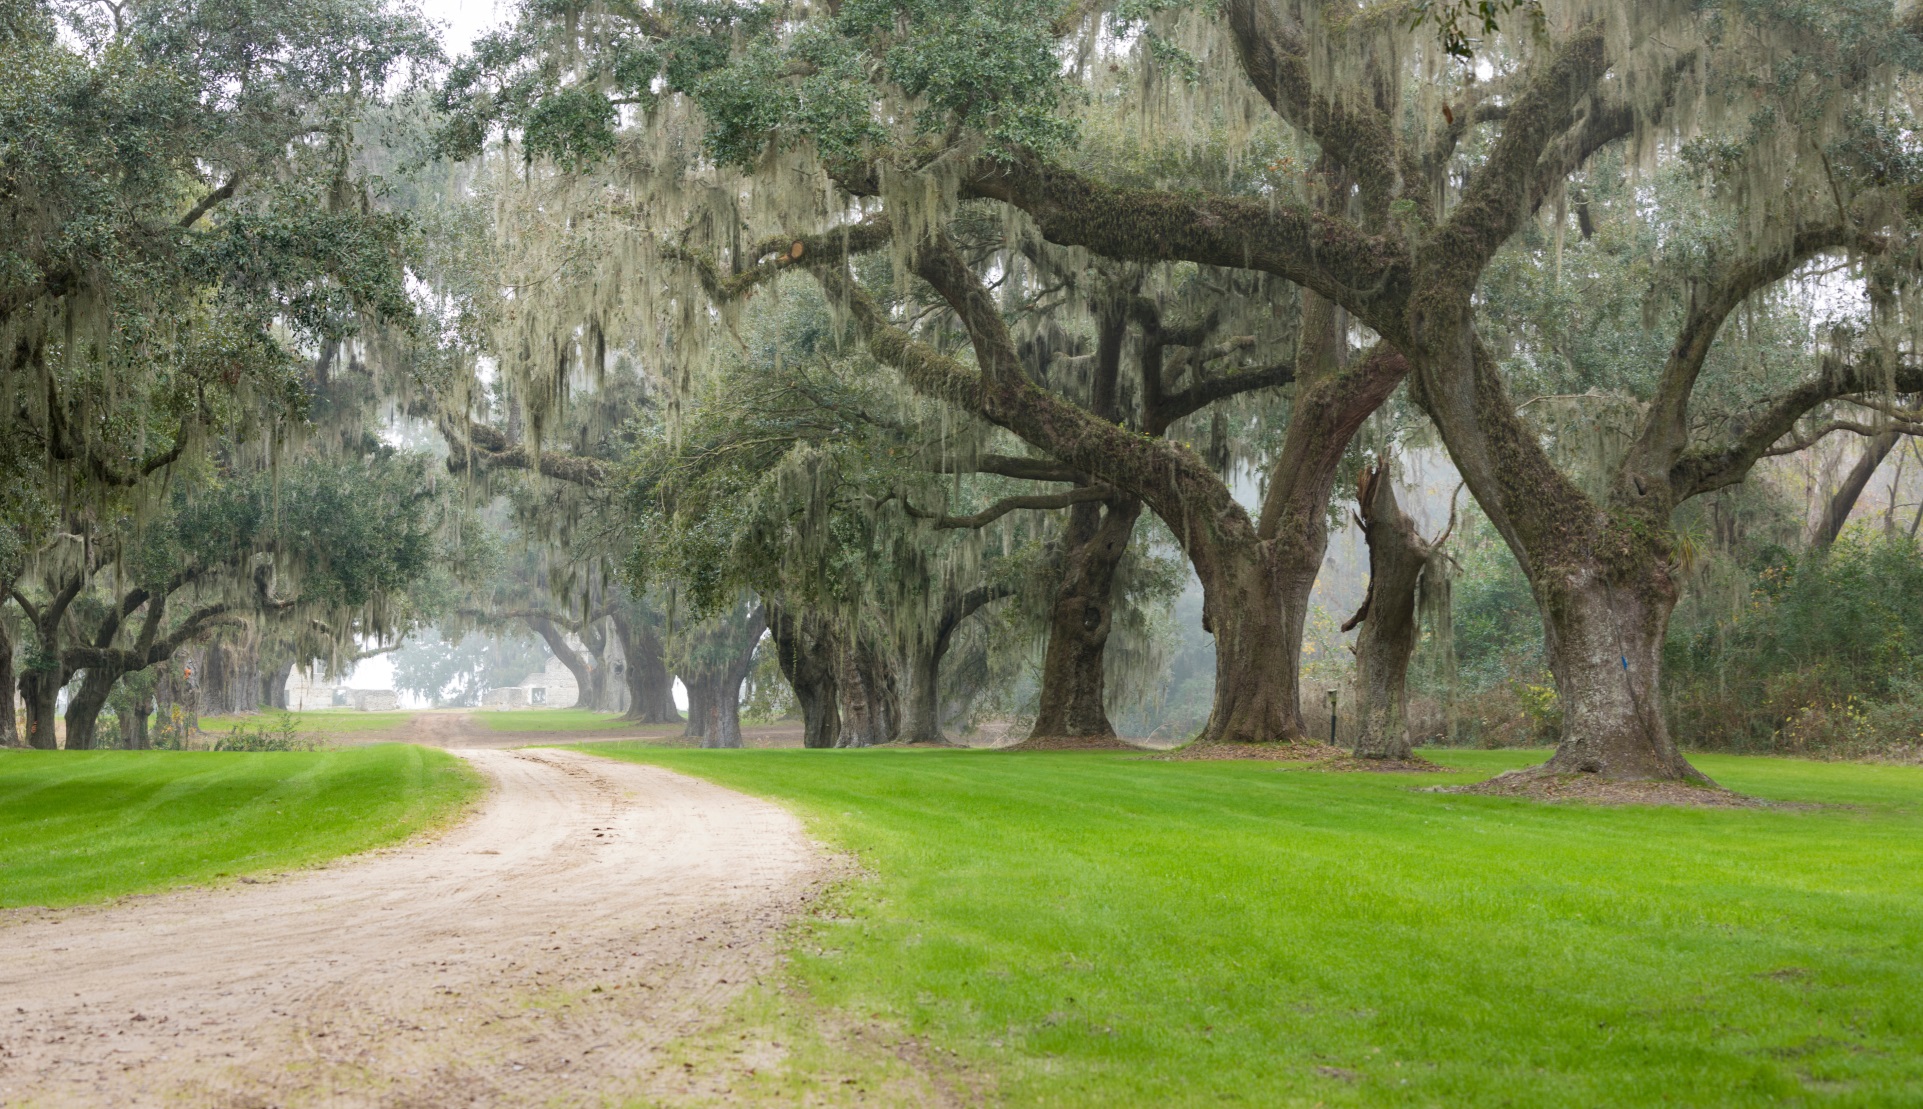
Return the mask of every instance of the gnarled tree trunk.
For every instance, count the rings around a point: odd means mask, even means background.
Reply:
[[[806,748],[821,749],[838,747],[841,733],[837,665],[841,647],[827,619],[809,611],[797,616],[789,607],[770,604],[769,624],[777,652],[777,661],[795,694],[803,716],[804,728],[803,743]]]
[[[1563,715],[1561,744],[1543,769],[1550,773],[1587,773],[1614,779],[1709,781],[1681,755],[1667,729],[1661,701],[1661,667],[1668,619],[1676,602],[1676,590],[1665,561],[1648,556],[1613,566],[1597,563],[1545,569],[1532,583],[1545,621],[1545,641]]]
[[[98,718],[122,672],[109,667],[91,666],[83,671],[79,687],[70,701],[65,715],[66,727],[66,750],[89,750],[95,748]]]
[[[1368,543],[1370,574],[1367,596],[1360,611],[1342,628],[1345,632],[1360,624],[1362,629],[1356,645],[1358,732],[1354,752],[1357,757],[1398,760],[1410,758],[1412,751],[1406,717],[1406,677],[1418,634],[1417,599],[1422,577],[1437,552],[1420,538],[1413,521],[1396,502],[1388,467],[1373,467],[1364,474],[1358,491],[1359,519]]]
[[[621,641],[625,664],[624,675],[629,691],[628,707],[623,719],[646,724],[660,724],[682,722],[673,697],[673,677],[665,665],[663,648],[658,631],[651,622],[617,608],[612,617],[616,634]]]
[[[840,701],[842,724],[838,745],[842,747],[865,747],[891,742],[900,734],[900,697],[895,667],[887,652],[880,649],[871,638],[856,631],[844,644],[840,655],[837,685]]]
[[[203,670],[200,676],[198,710],[201,715],[225,715],[257,712],[261,704],[261,684],[257,641],[249,630],[235,636],[208,644],[202,654]]]
[[[1115,577],[1142,509],[1139,499],[1125,495],[1105,504],[1075,505],[1064,538],[1063,576],[1049,615],[1049,631],[1043,666],[1038,713],[1030,738],[1072,738],[1113,739],[1116,733],[1106,713],[1105,652],[1113,621]]]
[[[36,749],[52,750],[58,747],[56,719],[58,694],[71,675],[56,662],[49,662],[44,666],[31,667],[20,674],[18,682],[24,709],[27,745]]]
[[[547,616],[529,615],[525,619],[530,628],[542,637],[555,657],[570,671],[577,684],[577,696],[572,708],[589,709],[594,708],[593,693],[595,686],[594,667],[567,642],[566,634]]]
[[[703,729],[702,746],[706,748],[739,748],[743,746],[740,725],[740,707],[741,689],[752,668],[756,649],[767,625],[765,608],[756,606],[744,624],[730,630],[720,648],[727,653],[712,661],[708,677],[712,684],[706,707],[706,723]]]
[[[289,708],[287,689],[287,685],[294,668],[294,662],[290,659],[262,672],[262,690],[261,703],[265,706],[284,711]]]

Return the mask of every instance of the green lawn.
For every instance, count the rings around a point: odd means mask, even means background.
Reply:
[[[472,717],[496,732],[556,732],[625,730],[647,727],[623,722],[619,715],[582,709],[556,709],[497,710],[473,712]]]
[[[387,730],[403,727],[419,713],[413,711],[365,712],[349,709],[308,710],[293,714],[271,709],[255,714],[200,717],[199,726],[206,733],[223,734],[238,725],[275,727],[281,717],[292,716],[297,730],[303,733],[343,734]]]
[[[1366,1106],[1923,1105],[1923,769],[1709,757],[1696,762],[1724,784],[1761,796],[1846,806],[1811,810],[1608,809],[1412,792],[1444,776],[1337,774],[1244,762],[1167,763],[1113,755],[860,751],[705,751],[598,745],[591,750],[686,771],[793,805],[823,840],[855,850],[872,876],[800,935],[792,971],[819,1002],[861,1018],[872,1014],[962,1053],[1015,1105],[1362,1105]],[[1436,759],[1482,775],[1542,757],[1520,752],[1440,752]]]
[[[485,787],[479,775],[443,751],[395,744],[310,753],[124,752],[0,752],[0,908],[68,905],[264,870],[288,868],[395,842],[450,816]]]

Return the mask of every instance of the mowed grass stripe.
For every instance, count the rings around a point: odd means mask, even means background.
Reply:
[[[260,753],[172,752],[10,752],[0,755],[0,908],[70,905],[263,870],[298,866],[399,841],[448,817],[485,787],[478,775],[446,752],[409,746],[384,745],[322,752]]]
[[[1514,752],[1441,752],[1462,776],[1328,774],[1257,763],[1167,763],[1113,755],[934,752],[716,752],[596,745],[592,751],[657,763],[793,804],[825,840],[856,850],[875,878],[856,887],[844,919],[813,922],[792,965],[815,998],[856,1014],[876,1013],[960,1051],[994,1074],[1011,1104],[1600,1105],[1923,1104],[1923,769],[1702,757],[1705,771],[1745,793],[1830,807],[1753,810],[1604,809],[1418,792],[1441,781],[1473,779],[1541,756]]]

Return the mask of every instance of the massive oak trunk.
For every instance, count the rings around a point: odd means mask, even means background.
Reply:
[[[658,631],[650,621],[617,609],[612,618],[616,634],[620,638],[625,661],[624,677],[629,689],[628,709],[623,719],[646,724],[680,723],[681,718],[673,697],[673,677],[665,666],[663,646]]]
[[[1354,753],[1360,758],[1407,759],[1412,752],[1406,717],[1406,679],[1418,632],[1417,600],[1421,579],[1435,551],[1418,535],[1414,523],[1395,501],[1392,477],[1385,466],[1367,470],[1358,491],[1359,519],[1368,543],[1370,576],[1364,607],[1343,628],[1344,632],[1360,624],[1362,630],[1356,643],[1358,732]]]
[[[66,750],[90,750],[96,746],[98,718],[122,672],[112,668],[93,666],[83,671],[80,684],[70,701],[65,715],[66,727]]]
[[[710,677],[712,683],[706,707],[707,717],[702,736],[702,746],[708,748],[739,748],[743,746],[740,725],[740,702],[742,686],[751,670],[756,649],[766,625],[766,610],[758,606],[744,625],[734,630],[728,645],[733,652],[715,661]]]
[[[685,657],[681,677],[689,692],[689,720],[684,736],[701,739],[703,748],[734,748],[742,746],[739,718],[741,688],[752,668],[755,652],[768,622],[765,608],[758,604],[751,607],[738,604],[734,611],[691,630],[680,652]]]
[[[1105,652],[1113,624],[1115,578],[1141,510],[1140,500],[1122,495],[1105,504],[1084,504],[1073,507],[1063,539],[1063,574],[1049,616],[1049,630],[1041,679],[1038,713],[1030,738],[1114,738],[1115,732],[1106,712]]]
[[[805,748],[824,749],[839,746],[841,731],[837,670],[841,647],[827,619],[810,611],[797,615],[790,607],[769,605],[769,624],[777,652],[777,661],[795,694],[803,716],[804,729],[803,742]]]
[[[894,741],[899,735],[901,714],[899,684],[890,653],[883,650],[868,636],[856,631],[851,633],[841,653],[837,681],[842,721],[838,745],[844,747],[867,747]]]
[[[202,665],[198,684],[199,694],[198,710],[201,715],[229,715],[259,711],[261,687],[257,644],[250,634],[208,644],[201,653]]]
[[[122,747],[128,750],[147,750],[151,748],[148,719],[149,707],[146,703],[130,703],[126,709],[117,715]]]
[[[611,655],[617,648],[611,647],[611,637],[606,626],[598,620],[586,623],[580,637],[590,656],[590,687],[582,697],[594,711],[617,713],[623,711],[625,706],[619,703],[623,687],[608,681],[608,675],[616,669]]]
[[[1563,716],[1561,741],[1544,772],[1598,774],[1608,778],[1709,781],[1683,758],[1668,731],[1661,701],[1661,667],[1667,623],[1677,597],[1666,563],[1647,557],[1614,566],[1598,565],[1546,568],[1532,584],[1545,620],[1545,641]]]
[[[51,750],[58,748],[56,718],[58,693],[70,676],[56,663],[49,663],[50,668],[31,668],[21,673],[18,682],[24,709],[26,733],[24,737],[28,746],[39,749]]]

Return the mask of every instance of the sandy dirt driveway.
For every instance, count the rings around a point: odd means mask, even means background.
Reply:
[[[658,1048],[713,1021],[733,994],[774,965],[777,925],[800,909],[828,875],[828,862],[782,808],[663,770],[556,750],[463,750],[495,785],[473,816],[437,838],[256,883],[138,898],[108,906],[0,919],[0,1104],[12,1106],[438,1106],[605,1105],[645,1094],[663,1065]]]

